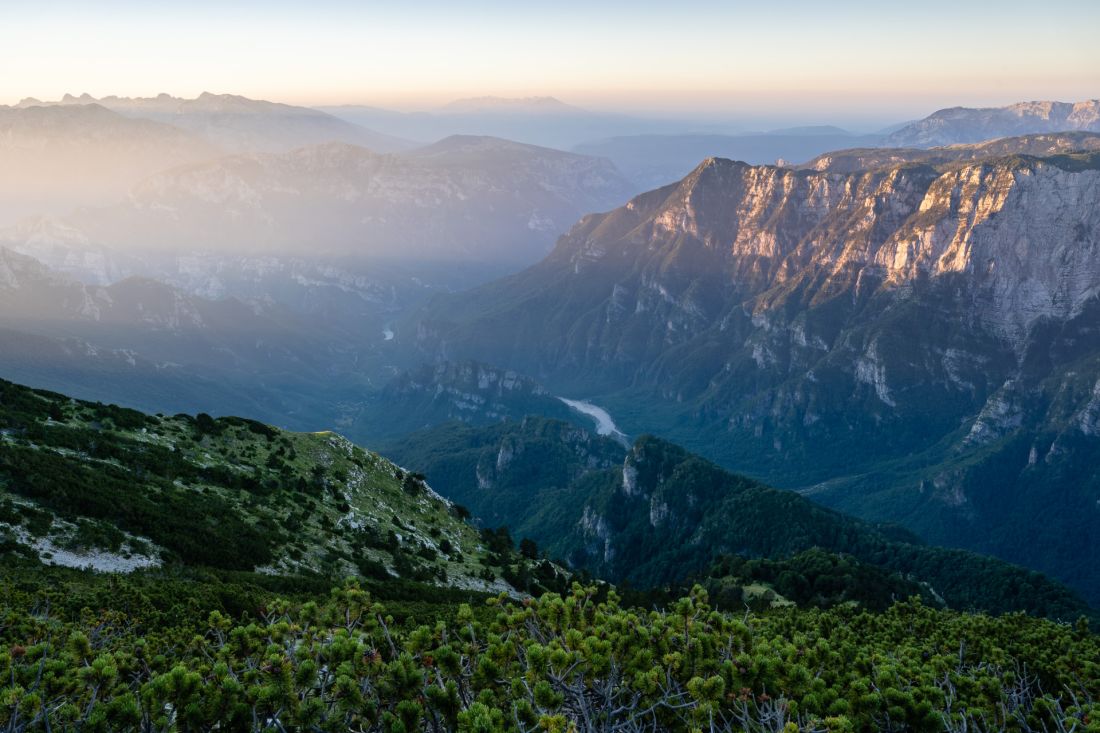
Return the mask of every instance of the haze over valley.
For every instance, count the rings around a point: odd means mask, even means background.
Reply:
[[[1100,707],[1100,104],[1097,9],[1059,0],[1044,9],[931,2],[921,13],[854,0],[828,11],[800,1],[745,8],[693,0],[672,13],[652,3],[522,8],[491,2],[463,11],[430,1],[413,10],[347,3],[151,7],[111,0],[112,17],[59,2],[9,12],[23,30],[0,45],[0,57],[29,71],[0,81],[0,619],[0,726],[8,730],[732,731],[1093,730]],[[957,50],[951,59],[895,53],[935,33]],[[1007,57],[992,37],[1030,40]]]

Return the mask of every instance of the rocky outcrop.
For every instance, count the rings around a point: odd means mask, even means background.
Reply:
[[[464,297],[442,303],[439,312],[418,320],[419,347],[431,353],[447,343],[450,357],[477,356],[539,374],[600,364],[629,368],[714,329],[725,334],[724,347],[739,346],[728,337],[747,310],[757,322],[777,324],[795,309],[847,300],[856,306],[874,297],[907,298],[915,292],[935,290],[964,318],[1018,344],[1041,318],[1073,318],[1100,288],[1100,152],[1065,158],[1039,159],[1017,158],[964,163],[941,169],[913,164],[852,174],[791,170],[710,159],[678,185],[644,194],[612,213],[584,218],[541,265]],[[478,309],[499,299],[521,303],[507,321],[478,322]],[[828,333],[806,333],[804,324],[798,338],[821,349],[830,348]],[[756,341],[753,358],[762,368],[775,362],[766,345]],[[568,338],[557,328],[584,321]],[[554,319],[535,320],[537,311],[555,313]],[[492,339],[472,332],[497,329]]]
[[[770,167],[752,167],[719,160],[708,161],[673,192],[631,236],[644,232],[651,248],[686,239],[698,243],[711,263],[724,267],[733,288],[758,297],[758,309],[775,302],[775,291],[797,282],[810,282],[815,296],[827,297],[840,287],[881,280],[890,288],[904,288],[919,280],[961,274],[974,295],[973,314],[1009,336],[1020,337],[1037,318],[1047,317],[1070,318],[1100,287],[1100,163],[1100,156],[1089,156],[1078,167],[1037,160],[966,164],[941,172],[928,168],[904,168],[852,175],[802,174]],[[644,281],[635,309],[648,309],[656,296],[680,315],[684,326],[700,321],[707,326],[704,295],[666,281]],[[575,261],[587,258],[592,248],[578,248]],[[620,294],[615,308],[631,310]],[[574,232],[570,238],[589,237],[586,232]]]
[[[578,523],[578,527],[581,533],[587,540],[585,548],[589,555],[599,558],[605,565],[614,562],[615,554],[611,534],[606,518],[594,511],[590,506],[586,506]]]

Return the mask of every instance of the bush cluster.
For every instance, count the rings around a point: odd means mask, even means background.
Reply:
[[[8,606],[0,624],[0,726],[9,731],[80,729],[86,731],[310,730],[315,731],[471,731],[666,730],[825,731],[1100,730],[1100,641],[1083,623],[1074,628],[1017,614],[997,618],[932,609],[913,598],[879,613],[847,608],[734,615],[714,611],[702,587],[658,612],[624,607],[615,594],[575,585],[570,593],[523,600],[490,599],[485,610],[457,604],[448,620],[401,626],[355,582],[348,582],[320,602],[272,602],[258,617],[236,621],[220,612],[210,613],[198,634],[192,629],[136,634],[133,618],[119,612],[87,613],[70,622]]]

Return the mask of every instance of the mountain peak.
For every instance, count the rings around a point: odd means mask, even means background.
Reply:
[[[681,181],[681,185],[692,187],[697,185],[709,175],[721,174],[730,171],[753,167],[745,162],[717,156],[708,156],[690,173]],[[757,166],[763,168],[768,166]]]
[[[88,104],[97,102],[98,100],[86,92],[77,96],[67,93],[62,97],[62,103],[71,104]]]

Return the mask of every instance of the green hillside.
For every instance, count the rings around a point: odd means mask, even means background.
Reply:
[[[559,421],[530,417],[488,428],[451,424],[414,434],[386,449],[397,461],[424,472],[441,493],[512,529],[514,535],[532,538],[547,551],[601,578],[639,588],[675,586],[706,574],[722,555],[781,560],[815,548],[852,558],[858,566],[849,574],[856,590],[869,565],[903,588],[906,581],[920,584],[931,599],[942,599],[949,607],[994,612],[1022,611],[1069,620],[1093,612],[1075,592],[1038,573],[975,553],[926,545],[915,535],[890,524],[874,524],[825,508],[795,493],[776,489],[731,473],[679,447],[645,435],[630,448]]]
[[[493,533],[486,538],[465,520],[464,511],[438,496],[420,478],[332,433],[292,434],[246,419],[149,415],[113,406],[83,402],[2,382],[0,386],[0,535],[6,553],[59,565],[116,571],[177,567],[199,567],[273,575],[358,576],[383,580],[394,578],[479,591],[508,591],[527,590],[535,574],[551,579],[556,573],[549,565],[523,558]]]
[[[293,434],[242,418],[154,416],[0,382],[0,728],[6,731],[377,731],[381,733],[627,730],[833,731],[978,729],[1095,731],[1100,715],[1100,647],[1086,617],[1060,624],[1019,613],[998,617],[939,608],[1019,609],[1069,620],[1089,609],[1060,585],[996,560],[922,546],[906,533],[861,522],[732,474],[663,441],[643,437],[629,449],[564,422],[537,418],[485,427],[449,425],[406,442],[446,485],[495,516],[518,518],[515,527],[589,571],[630,582],[623,587],[573,584],[526,538],[517,553],[507,529],[477,529],[464,521],[469,511],[436,495],[422,478],[331,433]],[[598,557],[588,529],[603,526],[600,547],[615,551]],[[683,598],[678,590],[690,577],[702,581]]]

